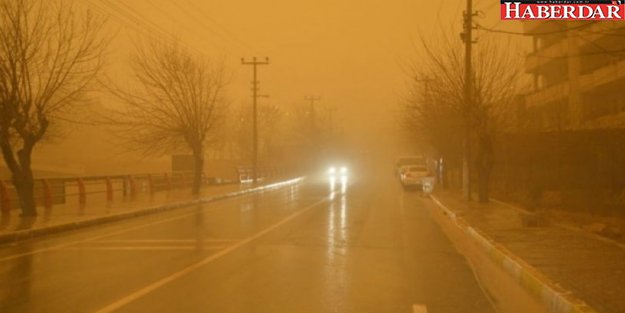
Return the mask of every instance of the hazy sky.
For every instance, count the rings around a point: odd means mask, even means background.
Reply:
[[[212,58],[225,57],[227,67],[235,73],[231,88],[233,96],[237,98],[248,94],[251,69],[240,65],[240,57],[269,56],[272,64],[261,69],[262,89],[272,97],[270,101],[281,106],[301,101],[305,95],[316,94],[323,96],[326,104],[341,107],[355,107],[375,103],[377,107],[384,107],[378,102],[395,103],[395,92],[400,92],[407,77],[400,67],[413,55],[419,32],[434,33],[442,26],[456,25],[459,31],[464,2],[459,0],[432,1],[410,0],[284,0],[262,1],[238,0],[182,0],[178,1],[158,0],[133,0],[122,6],[118,0],[81,0],[97,5],[112,15],[111,23],[125,26],[127,34],[137,32],[132,22],[120,22],[126,16],[118,10],[111,10],[110,5],[139,14],[144,20],[177,37],[186,45]],[[485,10],[487,25],[498,20],[498,6],[484,0],[476,2],[475,8]]]
[[[187,45],[204,53],[210,57],[225,57],[227,67],[235,73],[230,89],[235,102],[249,97],[251,68],[240,65],[240,57],[270,57],[271,65],[261,67],[260,74],[262,92],[271,95],[270,99],[263,102],[282,106],[303,105],[305,95],[319,95],[323,97],[322,106],[335,106],[348,124],[347,129],[358,131],[358,125],[364,125],[358,116],[367,114],[367,127],[392,122],[398,97],[405,89],[407,75],[402,69],[414,55],[414,46],[418,44],[419,33],[429,34],[440,32],[442,27],[461,29],[461,15],[466,2],[459,0],[427,1],[419,0],[285,0],[262,1],[240,0],[141,0],[127,1],[127,7],[121,6],[116,0],[81,0],[91,2],[107,10],[113,22],[119,23],[123,14],[110,8],[110,2],[124,9],[133,9],[147,21],[158,25],[160,29],[174,35]],[[494,0],[482,0],[475,3],[476,10],[484,11],[478,21],[490,26],[507,27],[506,22],[498,23],[498,2]],[[133,33],[135,28],[121,22]]]
[[[405,68],[415,57],[415,47],[419,46],[419,33],[430,35],[442,32],[446,28],[459,33],[465,2],[460,0],[425,1],[421,0],[278,0],[261,1],[253,0],[78,0],[79,5],[93,9],[96,13],[108,15],[112,26],[121,29],[113,45],[112,65],[123,67],[126,59],[133,51],[129,41],[143,35],[169,41],[171,35],[190,48],[212,59],[224,58],[226,67],[234,74],[228,93],[234,104],[250,100],[251,67],[239,65],[241,57],[269,57],[272,65],[260,67],[261,91],[272,98],[260,100],[263,105],[277,105],[287,110],[292,106],[305,104],[304,96],[317,95],[322,97],[319,107],[320,115],[327,107],[336,107],[338,117],[349,136],[372,140],[376,137],[389,137],[396,124],[397,104],[406,87],[409,76]],[[498,0],[477,0],[474,7],[482,12],[477,20],[482,24],[502,28],[519,27],[509,22],[499,22]],[[499,35],[478,33],[478,37]]]

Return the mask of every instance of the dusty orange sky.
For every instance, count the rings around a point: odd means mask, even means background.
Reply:
[[[240,0],[132,0],[79,0],[78,8],[90,8],[99,14],[108,15],[111,27],[121,28],[113,45],[112,57],[108,62],[114,67],[124,67],[127,57],[133,53],[130,41],[142,36],[168,40],[174,37],[191,49],[209,58],[224,58],[226,67],[232,72],[232,81],[229,87],[229,97],[232,103],[250,101],[251,68],[240,64],[241,57],[269,57],[272,65],[260,67],[261,92],[272,97],[260,100],[261,105],[277,105],[285,110],[298,105],[305,105],[304,96],[317,95],[323,97],[318,107],[321,115],[331,106],[337,109],[337,120],[351,140],[370,145],[382,138],[397,138],[397,112],[399,99],[405,91],[409,77],[405,68],[418,57],[419,33],[430,35],[442,32],[442,28],[453,29],[459,33],[465,2],[460,0],[427,1],[417,0],[282,0],[262,1]],[[511,22],[499,22],[498,2],[494,0],[477,0],[473,7],[481,12],[477,22],[486,25],[506,29],[519,27]],[[479,36],[502,36],[477,32]]]
[[[211,57],[224,56],[228,68],[235,73],[230,89],[236,102],[249,96],[251,68],[239,65],[240,57],[269,57],[272,65],[262,67],[260,74],[262,91],[272,96],[267,102],[282,106],[302,104],[305,95],[319,95],[323,97],[322,106],[335,106],[346,121],[349,130],[360,131],[358,125],[372,126],[389,123],[393,118],[398,96],[404,91],[407,75],[402,69],[414,55],[420,32],[427,34],[436,33],[442,27],[456,27],[460,32],[461,16],[466,2],[459,0],[427,1],[417,0],[284,0],[262,1],[238,0],[185,0],[177,1],[155,0],[125,1],[146,19],[153,22],[188,45]],[[507,26],[506,22],[498,23],[498,2],[494,0],[475,1],[475,9],[483,12],[478,21],[487,25]],[[106,2],[115,3],[115,0],[88,0],[105,7]],[[362,123],[361,117],[367,119],[367,123]],[[109,11],[113,15],[119,12]]]

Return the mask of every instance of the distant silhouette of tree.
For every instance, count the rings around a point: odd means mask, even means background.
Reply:
[[[194,167],[193,194],[199,194],[201,185],[204,163],[205,146],[218,140],[218,125],[223,122],[226,104],[224,100],[224,90],[226,83],[223,66],[211,63],[193,54],[176,44],[152,42],[137,45],[137,51],[132,61],[134,82],[123,88],[111,88],[113,94],[123,101],[124,106],[114,110],[108,118],[115,132],[129,149],[141,151],[146,154],[166,154],[182,150],[190,151],[194,158]]]
[[[472,165],[476,168],[479,200],[483,202],[488,201],[491,170],[494,163],[494,143],[497,135],[512,128],[515,109],[514,100],[520,89],[522,78],[521,64],[522,59],[508,46],[484,39],[475,45],[473,60],[473,87],[472,103],[466,103],[464,96],[464,51],[461,41],[444,35],[435,40],[422,39],[424,54],[414,66],[412,74],[420,78],[428,78],[418,85],[408,97],[404,107],[404,116],[408,126],[415,130],[435,148],[440,152],[448,153],[457,158],[462,152],[459,138],[463,138],[468,124],[474,153],[471,157]]]

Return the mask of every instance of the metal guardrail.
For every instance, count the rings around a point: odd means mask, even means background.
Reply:
[[[142,192],[153,193],[159,191],[187,187],[191,186],[193,179],[193,174],[173,174],[162,173],[158,174],[146,174],[99,176],[67,177],[36,179],[34,189],[36,205],[47,209],[57,204],[69,203],[71,198],[76,198],[79,205],[85,205],[88,197],[96,195],[103,195],[107,202],[112,202],[120,193],[121,197],[132,197]],[[0,208],[3,214],[19,208],[17,191],[10,181],[0,181]]]
[[[260,167],[258,171],[258,180],[261,181],[267,178],[280,177],[285,175],[287,171],[284,167],[271,166],[267,166],[265,167]],[[253,171],[252,167],[244,166],[237,166],[237,176],[239,183],[249,183],[253,182]]]

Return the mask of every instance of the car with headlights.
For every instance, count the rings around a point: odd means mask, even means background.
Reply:
[[[345,166],[330,166],[328,169],[327,173],[330,178],[346,178],[348,174],[348,168]]]

